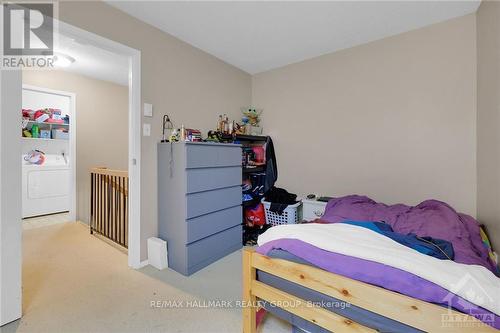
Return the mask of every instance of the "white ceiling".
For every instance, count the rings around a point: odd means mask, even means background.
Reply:
[[[128,85],[128,57],[114,53],[90,44],[83,40],[77,40],[71,37],[65,36],[63,31],[58,36],[58,42],[54,49],[55,53],[61,53],[73,57],[76,61],[68,67],[60,68],[61,70],[75,73],[101,80],[108,81],[122,85]]]
[[[223,60],[252,74],[365,43],[477,11],[480,1],[375,1],[271,2],[265,1],[249,2],[237,1],[231,2],[191,1],[106,1],[111,5]]]

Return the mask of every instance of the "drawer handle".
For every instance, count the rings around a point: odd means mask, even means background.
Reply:
[[[323,214],[324,213],[320,210],[317,210],[313,212],[317,217],[321,217]]]

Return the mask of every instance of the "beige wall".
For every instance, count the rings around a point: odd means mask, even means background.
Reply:
[[[204,133],[215,126],[218,114],[225,113],[234,117],[240,117],[239,107],[251,104],[251,79],[250,75],[216,58],[134,18],[102,2],[68,2],[60,2],[59,15],[61,20],[86,30],[129,46],[141,51],[142,89],[142,101],[152,103],[154,107],[154,119],[144,117],[143,121],[152,122],[152,137],[143,137],[142,143],[141,230],[141,260],[146,259],[146,238],[157,235],[157,168],[156,145],[161,135],[161,116],[166,113],[170,115],[175,125],[179,127],[182,123],[187,126],[202,129]]]
[[[333,195],[360,193],[388,203],[397,202],[415,203],[430,197],[447,201],[461,211],[476,216],[476,36],[475,15],[471,15],[256,75],[252,79],[250,75],[109,6],[98,2],[61,2],[60,17],[66,22],[140,50],[142,54],[142,101],[154,104],[154,119],[142,119],[152,123],[152,136],[142,138],[142,211],[141,220],[142,260],[146,256],[145,239],[157,233],[156,141],[160,138],[162,113],[170,114],[175,124],[201,128],[204,132],[212,127],[218,114],[223,113],[239,118],[239,107],[251,103],[264,109],[264,129],[275,138],[280,173],[278,184],[298,193],[316,192]]]
[[[77,131],[76,154],[77,196],[77,219],[89,224],[90,197],[89,168],[97,166],[106,166],[113,169],[128,170],[128,87],[79,75],[61,71],[23,71],[23,83],[51,89],[76,93],[76,121]]]
[[[478,115],[477,119],[478,131],[477,163],[478,171],[478,180],[477,211],[479,220],[487,225],[492,241],[498,252],[500,248],[500,2],[483,1],[477,13],[478,79]]]
[[[279,173],[279,184],[296,193],[319,193],[336,196],[358,193],[389,203],[401,202],[414,204],[429,197],[447,201],[457,209],[472,215],[476,215],[476,75],[475,14],[442,23],[259,74],[253,76],[253,105],[263,108],[264,129],[273,137],[277,154]]]

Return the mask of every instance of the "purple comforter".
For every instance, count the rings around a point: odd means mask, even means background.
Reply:
[[[280,249],[288,252],[324,270],[357,280],[375,285],[419,299],[433,303],[449,305],[459,311],[473,316],[491,326],[500,329],[500,317],[467,301],[462,298],[431,282],[405,271],[382,264],[336,253],[326,251],[296,239],[279,239],[265,244],[257,248],[258,253],[265,255],[274,249]]]
[[[475,219],[465,214],[458,213],[446,203],[435,200],[427,200],[415,206],[408,206],[403,204],[389,205],[378,203],[365,196],[351,195],[330,200],[327,205],[325,213],[321,219],[323,222],[334,223],[347,220],[370,221],[384,221],[390,225],[395,232],[403,234],[413,233],[419,236],[428,236],[449,241],[453,244],[456,262],[467,264],[475,264],[483,266],[496,273],[495,264],[489,259],[487,250],[480,237],[479,224]]]

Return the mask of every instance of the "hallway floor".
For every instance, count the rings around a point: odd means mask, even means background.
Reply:
[[[189,301],[193,304],[211,300],[240,300],[241,288],[241,252],[234,253],[187,278],[170,270],[159,271],[149,266],[136,271],[127,267],[127,257],[125,253],[89,234],[87,227],[79,223],[62,223],[23,231],[23,318],[0,328],[0,333],[27,332],[216,332],[241,332],[241,310],[237,308],[197,308],[175,307],[174,304]],[[289,326],[277,320],[267,319],[262,332],[292,332]],[[164,302],[161,308],[152,308],[151,303],[157,301]]]

